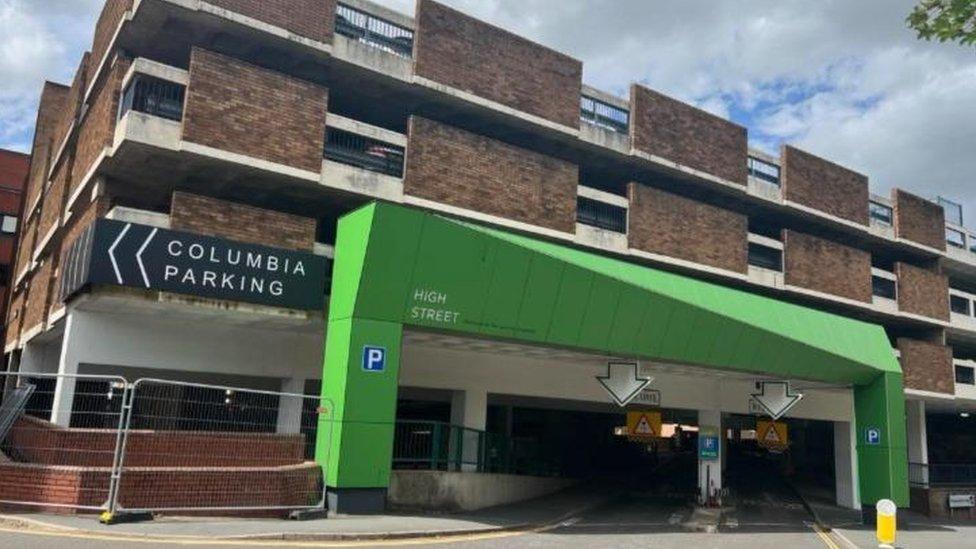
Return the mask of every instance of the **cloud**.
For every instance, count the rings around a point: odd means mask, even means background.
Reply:
[[[891,186],[900,186],[929,197],[942,194],[961,201],[976,216],[976,187],[966,179],[975,172],[976,154],[972,153],[976,123],[976,56],[973,47],[919,42],[903,21],[915,0],[754,0],[735,2],[688,0],[442,0],[456,8],[583,60],[586,83],[626,96],[630,82],[640,82],[748,126],[752,145],[773,151],[785,140],[868,174],[875,192],[886,193]],[[27,149],[37,96],[44,78],[68,82],[83,51],[90,46],[91,34],[102,0],[0,0],[0,145]],[[379,0],[383,5],[412,14],[415,0]]]

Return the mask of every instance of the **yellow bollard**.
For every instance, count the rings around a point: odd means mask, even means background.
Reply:
[[[885,499],[877,502],[876,507],[877,514],[876,521],[876,535],[880,548],[892,548],[896,540],[896,532],[897,528],[896,521],[897,506],[893,501]]]

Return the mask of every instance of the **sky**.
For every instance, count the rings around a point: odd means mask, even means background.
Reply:
[[[918,41],[903,22],[914,0],[709,0],[441,0],[454,7],[584,61],[584,82],[625,97],[631,82],[639,82],[748,127],[751,146],[773,152],[785,141],[869,175],[873,192],[885,195],[896,185],[930,198],[940,195],[963,203],[976,228],[976,47]],[[45,79],[69,83],[83,52],[90,47],[94,23],[103,0],[0,0],[0,147],[28,152],[41,84]],[[412,15],[415,0],[378,0],[381,4]]]

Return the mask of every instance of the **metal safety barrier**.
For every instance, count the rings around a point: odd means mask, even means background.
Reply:
[[[0,503],[55,509],[59,508],[96,511],[108,509],[124,419],[123,404],[127,397],[128,383],[120,376],[2,373],[4,392],[3,407],[10,412],[9,428],[0,441]],[[20,401],[24,394],[28,395],[25,402]]]

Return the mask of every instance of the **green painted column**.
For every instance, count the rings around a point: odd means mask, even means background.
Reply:
[[[322,392],[324,413],[320,414],[316,459],[325,469],[326,484],[330,493],[330,508],[342,512],[382,512],[390,477],[402,332],[402,327],[399,323],[361,319],[347,318],[329,321]]]
[[[871,383],[854,387],[858,466],[861,503],[865,506],[874,505],[879,499],[892,499],[899,507],[908,507],[909,501],[907,447],[904,398],[902,373],[886,372],[877,376]]]

